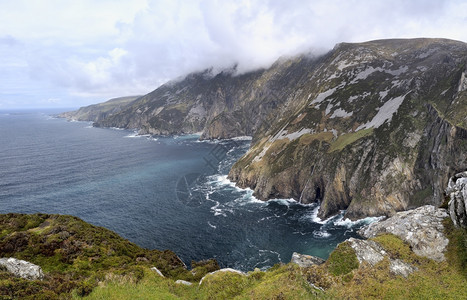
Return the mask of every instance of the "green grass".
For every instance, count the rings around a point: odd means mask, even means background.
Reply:
[[[445,232],[450,240],[446,254],[447,260],[440,263],[418,256],[411,250],[409,245],[395,236],[386,234],[373,239],[381,244],[393,259],[400,259],[418,268],[418,270],[406,278],[389,273],[389,260],[385,259],[373,267],[366,265],[361,265],[358,269],[354,270],[352,279],[347,282],[343,281],[335,285],[326,293],[330,296],[340,299],[461,299],[467,299],[467,278],[465,268],[467,260],[467,233],[463,230],[455,229],[448,218],[445,222]]]
[[[279,265],[267,272],[263,272],[258,270],[251,272],[246,276],[234,273],[226,272],[220,272],[206,277],[201,285],[195,284],[188,286],[176,284],[172,279],[162,278],[149,270],[145,270],[145,278],[136,284],[131,278],[112,277],[93,290],[91,294],[83,299],[309,299],[314,298],[314,293],[304,278],[299,267],[292,264],[287,265]],[[79,299],[80,297],[75,293],[74,298]]]
[[[32,282],[28,288],[24,287],[24,282],[16,278],[6,278],[0,282],[0,298],[12,295],[18,298],[39,298],[46,294],[48,298],[59,297],[69,294],[72,290],[81,295],[86,295],[109,273],[142,279],[144,273],[141,268],[155,266],[170,278],[197,281],[205,274],[218,269],[217,262],[211,260],[195,263],[193,273],[186,269],[183,263],[173,252],[144,249],[124,239],[113,232],[104,228],[91,225],[73,216],[36,214],[32,215],[16,214],[0,215],[0,257],[12,257],[25,260],[41,266],[46,276],[45,280],[41,282]],[[30,288],[36,286],[41,288]]]
[[[71,216],[9,214],[0,216],[0,256],[5,257],[11,256],[28,260],[41,266],[46,276],[43,281],[31,281],[15,277],[0,268],[0,299],[58,299],[62,298],[85,299],[467,299],[467,232],[453,226],[449,218],[444,221],[445,232],[450,241],[446,253],[446,261],[440,263],[414,254],[409,245],[394,235],[387,234],[378,236],[373,239],[385,249],[391,259],[399,259],[416,267],[417,271],[406,278],[389,273],[389,259],[384,260],[372,267],[367,264],[359,264],[354,252],[348,243],[342,243],[333,251],[325,264],[301,269],[296,264],[277,265],[266,271],[255,270],[244,276],[234,273],[224,272],[208,275],[199,286],[199,278],[218,268],[217,262],[211,260],[192,263],[195,275],[181,266],[179,260],[172,252],[143,249],[123,239],[109,230],[91,225]],[[174,283],[178,279],[193,281],[193,285],[187,286]],[[162,278],[149,268],[156,266],[167,276]],[[312,288],[311,284],[326,289],[322,291]],[[81,245],[76,249],[71,246],[77,242]]]
[[[343,275],[347,274],[358,267],[359,263],[354,251],[348,243],[341,243],[330,255],[325,265],[330,273],[336,276]]]
[[[365,129],[350,133],[344,134],[340,136],[332,143],[330,148],[328,152],[341,151],[348,145],[352,144],[353,143],[362,138],[369,136],[373,134],[373,128],[368,128],[370,129]]]

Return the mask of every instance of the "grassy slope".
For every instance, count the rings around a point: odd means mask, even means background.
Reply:
[[[119,276],[127,276],[136,282],[144,277],[145,270],[155,265],[169,278],[197,281],[206,273],[218,269],[217,261],[200,262],[194,270],[196,275],[187,270],[181,260],[171,251],[146,250],[122,238],[115,233],[104,228],[91,225],[75,217],[70,216],[38,214],[33,215],[13,214],[0,215],[0,257],[13,257],[26,260],[41,266],[46,275],[45,280],[31,282],[10,276],[5,271],[0,271],[0,298],[39,298],[52,299],[62,295],[66,295],[73,291],[79,295],[86,295],[100,282],[106,279],[107,274],[112,273]]]
[[[344,243],[335,250],[324,265],[301,269],[293,264],[277,265],[265,272],[258,270],[250,272],[245,276],[233,273],[217,273],[206,277],[199,286],[199,278],[216,267],[215,263],[203,264],[197,267],[195,276],[180,265],[180,261],[173,253],[142,249],[106,229],[93,226],[73,217],[52,215],[0,215],[0,256],[12,256],[28,260],[42,266],[46,274],[45,281],[29,281],[13,277],[0,269],[0,298],[17,298],[52,299],[58,296],[79,299],[85,294],[87,299],[316,299],[467,299],[467,232],[454,228],[448,218],[444,224],[450,241],[446,255],[447,261],[439,263],[415,255],[407,244],[395,236],[385,235],[374,238],[394,257],[416,266],[418,270],[406,279],[389,273],[388,261],[384,260],[374,267],[359,265],[351,249]],[[72,255],[66,255],[63,242],[51,252],[45,254],[43,249],[51,249],[50,242],[65,236],[64,231],[69,232],[72,238],[83,243]],[[195,282],[191,287],[175,283],[176,278]],[[167,276],[162,278],[149,268],[155,265]],[[325,292],[312,288],[309,283],[325,288]],[[26,244],[23,238],[24,234],[28,235]],[[73,243],[68,236],[66,244]]]

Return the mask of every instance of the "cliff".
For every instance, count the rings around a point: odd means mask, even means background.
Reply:
[[[415,39],[411,40],[386,40],[355,44],[340,44],[323,58],[318,67],[309,73],[307,82],[299,86],[291,102],[301,104],[294,107],[282,107],[288,113],[274,119],[256,135],[250,150],[232,168],[228,177],[242,187],[251,187],[259,199],[280,198],[293,198],[303,203],[321,202],[319,216],[324,218],[346,209],[346,216],[353,219],[367,216],[388,215],[425,204],[439,205],[443,202],[447,179],[456,172],[467,168],[467,113],[467,96],[465,81],[467,45],[460,42],[435,39]]]
[[[135,100],[141,96],[130,96],[126,97],[122,97],[111,99],[105,102],[84,107],[81,108],[75,111],[65,112],[58,115],[59,117],[77,121],[89,121],[96,122],[106,118],[113,114],[120,112],[123,108],[130,103]]]
[[[251,148],[231,169],[228,177],[239,186],[252,188],[256,197],[262,200],[274,198],[292,198],[303,203],[321,202],[319,217],[325,218],[346,209],[346,217],[355,219],[367,216],[391,215],[396,212],[428,204],[438,206],[443,202],[447,179],[455,173],[467,168],[467,91],[466,67],[467,47],[465,43],[443,39],[395,39],[353,44],[341,43],[328,53],[320,56],[304,55],[280,59],[269,68],[245,74],[236,74],[235,68],[216,74],[211,70],[191,74],[184,78],[170,82],[122,107],[116,112],[99,118],[93,125],[98,126],[138,129],[141,134],[172,134],[202,132],[202,139],[215,139],[246,135],[254,136]]]

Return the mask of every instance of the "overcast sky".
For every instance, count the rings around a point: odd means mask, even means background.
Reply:
[[[272,0],[268,1],[196,0],[130,0],[126,1],[110,0],[0,0],[0,109],[50,107],[77,107],[103,101],[115,97],[148,93],[168,80],[209,67],[224,68],[237,63],[242,72],[270,65],[280,56],[312,51],[316,53],[329,50],[338,42],[359,42],[382,38],[440,37],[467,41],[467,0],[366,0],[333,1],[329,0]]]

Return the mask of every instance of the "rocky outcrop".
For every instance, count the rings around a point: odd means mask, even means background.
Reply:
[[[374,266],[385,258],[389,259],[389,269],[392,274],[402,276],[406,278],[412,273],[418,269],[410,264],[404,262],[399,259],[390,258],[388,254],[381,245],[374,241],[370,240],[363,240],[351,238],[346,241],[354,251],[360,264],[365,263]]]
[[[446,193],[449,197],[448,208],[449,206],[449,213],[454,225],[462,227],[467,229],[467,171],[459,173],[449,179],[448,187]]]
[[[0,266],[3,266],[6,270],[14,275],[25,279],[34,280],[42,280],[44,277],[44,275],[41,267],[26,261],[13,258],[0,258]]]
[[[323,264],[326,261],[321,258],[314,256],[302,254],[295,252],[292,255],[291,262],[296,264],[303,268],[310,267],[310,266]]]
[[[432,259],[436,261],[445,261],[444,253],[449,241],[444,234],[444,230],[443,221],[448,215],[446,210],[429,205],[407,211],[399,212],[392,217],[385,220],[373,223],[360,229],[359,234],[366,238],[371,238],[380,234],[389,233],[398,237],[409,244],[415,254]]]

